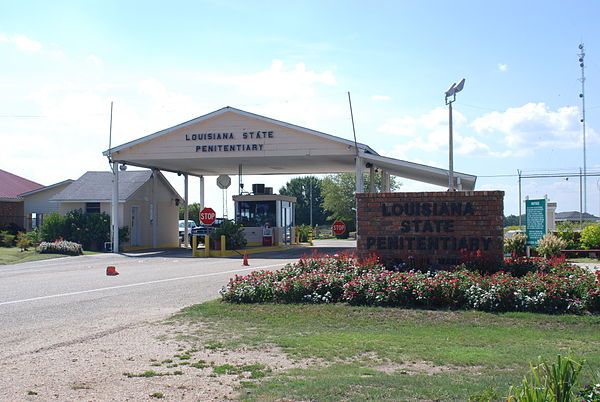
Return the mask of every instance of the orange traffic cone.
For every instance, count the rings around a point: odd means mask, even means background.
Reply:
[[[110,276],[114,276],[119,275],[119,274],[114,266],[108,266],[106,270],[106,275]]]
[[[249,266],[247,253],[245,250],[243,258],[243,266]]]

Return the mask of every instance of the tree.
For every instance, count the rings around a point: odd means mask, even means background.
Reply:
[[[323,208],[330,213],[328,220],[340,220],[345,222],[349,231],[355,231],[355,211],[356,203],[355,199],[356,183],[355,175],[350,173],[329,175],[324,178],[322,182]],[[377,192],[381,189],[381,173],[376,173],[375,178],[375,188]],[[390,191],[396,191],[400,186],[396,181],[394,177],[390,177]],[[369,188],[369,175],[365,175],[363,192]]]
[[[322,190],[322,179],[312,176],[295,178],[288,182],[279,190],[279,194],[283,195],[296,197],[295,212],[295,219],[296,225],[310,225],[311,191],[312,186],[312,226],[317,225],[324,224],[326,220],[326,214],[321,204],[323,203]]]
[[[518,226],[519,224],[519,217],[515,215],[512,214],[504,217],[504,227],[514,226]],[[522,222],[525,222],[524,215],[522,218]]]
[[[190,221],[194,221],[198,226],[199,224],[200,203],[193,203],[188,205],[188,217]],[[185,209],[183,205],[180,205],[179,210],[179,219],[183,221],[184,217]]]

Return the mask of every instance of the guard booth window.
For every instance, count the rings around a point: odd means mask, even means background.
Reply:
[[[275,226],[276,222],[276,201],[244,201],[237,203],[236,222],[247,227],[261,227],[268,223],[272,226]]]

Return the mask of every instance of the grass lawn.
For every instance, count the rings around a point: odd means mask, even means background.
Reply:
[[[197,333],[190,329],[184,338],[192,342],[204,342],[204,347],[230,349],[246,346],[262,349],[274,344],[295,359],[316,359],[311,368],[289,370],[283,373],[273,373],[255,382],[243,382],[242,399],[261,401],[266,400],[467,400],[469,396],[486,392],[490,395],[506,396],[510,385],[520,385],[523,377],[529,371],[529,364],[542,355],[554,363],[558,354],[584,357],[596,370],[600,370],[600,316],[558,316],[524,313],[493,314],[471,311],[437,311],[358,307],[343,305],[235,305],[213,301],[185,309],[176,319],[190,324],[199,323],[202,330]],[[588,383],[593,377],[587,367],[583,377]]]
[[[60,254],[40,254],[35,251],[35,249],[31,248],[27,251],[21,251],[21,249],[17,247],[5,248],[7,247],[0,247],[0,265],[15,264],[25,262],[42,260],[55,258],[66,257],[66,255]],[[83,251],[85,255],[92,254],[99,254],[96,252]]]

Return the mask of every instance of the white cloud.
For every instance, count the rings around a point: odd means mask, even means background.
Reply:
[[[508,66],[507,64],[499,63],[498,64],[498,70],[502,72],[504,72],[508,70]]]
[[[470,125],[479,133],[491,135],[495,137],[503,136],[501,143],[505,144],[509,151],[516,155],[528,155],[533,149],[546,148],[575,148],[581,146],[581,129],[579,111],[576,106],[563,107],[551,112],[544,103],[529,103],[521,107],[508,109],[504,112],[493,112],[485,115],[473,121]],[[593,130],[589,130],[589,141],[594,142],[598,141],[598,135]]]
[[[36,52],[42,50],[42,44],[39,42],[31,39],[23,35],[19,34],[15,34],[10,37],[9,42],[13,43],[16,47],[20,50],[31,52]]]
[[[294,69],[287,71],[285,70],[283,61],[275,59],[268,70],[245,75],[231,76],[218,76],[212,77],[216,82],[236,86],[242,95],[268,97],[283,99],[313,97],[316,91],[316,86],[321,85],[332,86],[336,86],[336,79],[332,72],[327,70],[320,73],[313,71],[307,69],[304,63],[297,63]]]
[[[378,101],[387,101],[391,100],[391,97],[386,95],[373,95],[372,94],[371,99]]]
[[[448,149],[449,142],[448,133],[448,110],[442,107],[438,107],[417,118],[406,116],[389,119],[378,127],[378,131],[403,137],[407,141],[382,154],[395,157],[405,158],[409,150],[419,150],[427,152],[435,152]],[[458,154],[469,154],[485,152],[489,152],[489,147],[474,137],[464,136],[457,129],[468,120],[459,112],[453,111],[453,129],[454,151]]]
[[[388,120],[378,127],[378,131],[386,133],[389,133],[400,136],[413,136],[416,132],[418,121],[413,118],[409,116],[404,116],[406,117],[394,118]]]
[[[85,59],[88,61],[92,62],[94,64],[100,64],[101,61],[99,57],[95,55],[90,55]]]

